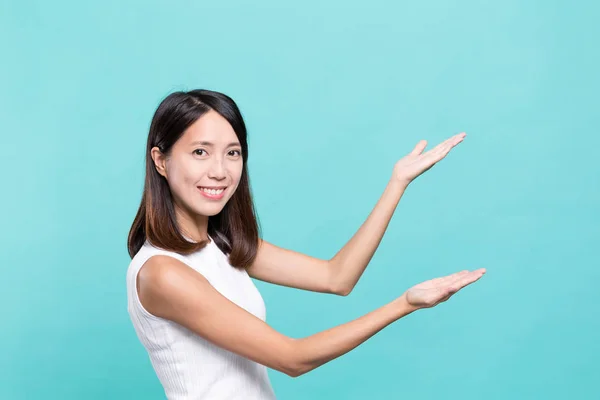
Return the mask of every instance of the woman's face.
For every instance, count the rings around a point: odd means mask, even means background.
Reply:
[[[166,158],[162,155],[157,147],[152,149],[152,157],[159,173],[167,179],[175,203],[186,212],[192,212],[192,217],[203,216],[213,216],[220,212],[236,190],[240,180],[243,166],[242,149],[235,132],[227,120],[215,111],[210,110],[189,127],[178,141],[173,145],[170,156]]]

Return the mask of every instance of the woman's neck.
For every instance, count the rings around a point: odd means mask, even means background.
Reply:
[[[192,240],[198,242],[210,240],[208,236],[208,217],[203,215],[196,214],[192,216],[187,213],[180,210],[176,210],[177,222],[179,228],[182,232],[183,235]]]

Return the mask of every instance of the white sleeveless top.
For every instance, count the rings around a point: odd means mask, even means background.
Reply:
[[[264,301],[245,269],[238,269],[231,266],[226,255],[221,251],[211,238],[211,242],[204,248],[197,252],[187,256],[155,247],[147,241],[132,260],[127,271],[127,284],[128,312],[138,337],[148,353],[152,365],[160,381],[169,400],[198,400],[202,399],[233,400],[273,400],[275,396],[268,377],[267,368],[263,365],[224,349],[203,338],[177,323],[151,314],[141,305],[136,287],[136,281],[139,270],[150,257],[156,255],[168,255],[181,261],[202,274],[216,290],[233,302],[264,321],[267,319]]]

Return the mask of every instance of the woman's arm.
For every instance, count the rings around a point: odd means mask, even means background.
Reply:
[[[291,250],[282,248],[268,242],[261,240],[255,261],[247,271],[251,277],[264,281],[290,287],[318,292],[330,293],[344,296],[350,293],[363,273],[379,245],[400,200],[409,183],[444,157],[456,145],[461,142],[465,135],[459,134],[448,139],[429,151],[422,153],[427,144],[426,140],[419,142],[411,152],[396,163],[392,176],[383,194],[366,220],[355,234],[334,257],[328,260],[314,257]]]
[[[376,205],[366,220],[352,237],[330,261],[331,274],[334,287],[340,288],[341,294],[346,295],[351,292],[363,273],[378,247],[399,202],[408,185],[393,178],[388,184]]]
[[[343,294],[336,285],[332,278],[330,261],[314,257],[298,252],[280,247],[261,239],[255,260],[246,272],[253,278],[271,283],[289,287],[317,292],[341,295]]]
[[[299,376],[351,350],[391,323],[423,306],[424,293],[434,297],[440,299],[449,293],[450,283],[455,286],[468,284],[463,274],[462,281],[455,280],[446,284],[446,290],[420,290],[411,295],[409,291],[397,299],[382,307],[353,321],[302,339],[293,339],[276,331],[263,321],[232,302],[222,295],[208,282],[204,276],[180,261],[168,256],[152,256],[140,269],[137,281],[140,301],[145,309],[155,316],[171,320],[187,328],[218,346],[293,377]],[[440,289],[441,281],[434,289]]]
[[[379,245],[397,206],[408,185],[420,175],[446,156],[453,147],[461,142],[467,134],[461,133],[444,141],[432,149],[424,153],[427,142],[423,140],[419,142],[411,152],[397,162],[394,167],[393,175],[385,189],[383,194],[366,220],[356,233],[330,261],[331,274],[334,286],[344,294],[350,293],[363,273]]]

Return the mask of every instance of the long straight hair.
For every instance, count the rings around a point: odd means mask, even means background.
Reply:
[[[208,241],[192,242],[186,239],[179,230],[172,195],[166,179],[156,170],[151,154],[151,149],[156,146],[165,155],[169,155],[173,146],[181,137],[186,129],[210,110],[214,110],[227,120],[232,127],[242,147],[243,167],[240,182],[234,193],[219,214],[209,217],[208,226],[208,233],[220,249],[229,256],[229,261],[232,266],[239,268],[248,268],[255,259],[259,243],[259,226],[252,198],[247,167],[248,155],[247,130],[241,114],[235,102],[227,95],[214,91],[198,89],[186,92],[181,91],[170,94],[159,105],[152,119],[146,146],[146,165],[145,180],[141,203],[129,232],[127,243],[129,256],[133,258],[147,240],[154,246],[182,254],[190,254],[205,247]]]

